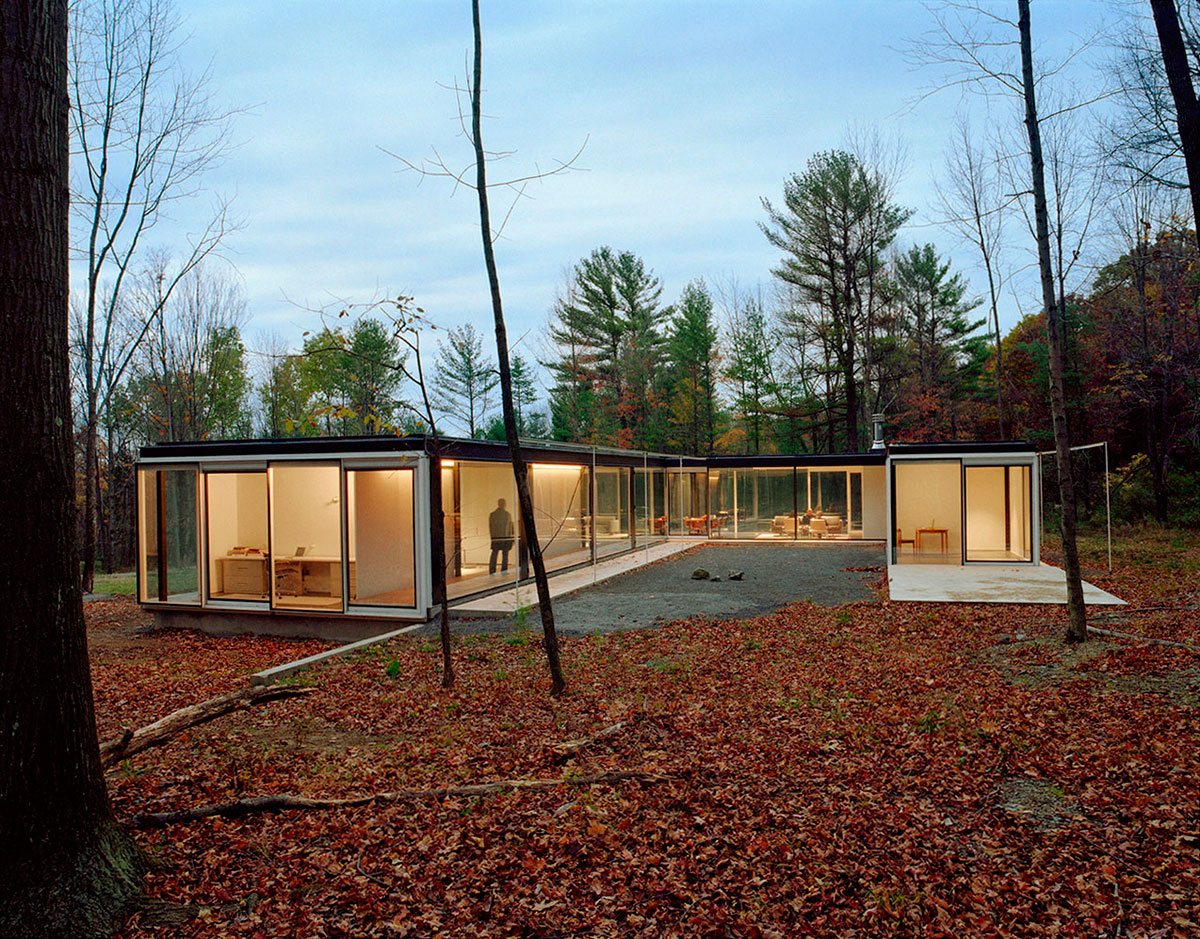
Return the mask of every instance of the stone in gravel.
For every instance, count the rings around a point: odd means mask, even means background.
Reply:
[[[728,576],[729,581],[739,581],[743,580],[744,575],[744,571],[731,571]]]
[[[710,582],[720,582],[722,578],[718,575],[714,575],[710,577]]]
[[[710,578],[710,572],[706,569],[702,568],[698,568],[693,571],[691,578],[694,580],[706,580]]]

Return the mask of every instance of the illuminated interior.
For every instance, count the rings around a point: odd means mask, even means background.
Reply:
[[[531,490],[538,538],[547,570],[556,570],[582,563],[591,561],[591,541],[585,518],[590,515],[590,473],[587,467],[574,464],[557,464],[535,463],[529,467]]]
[[[631,470],[627,467],[598,466],[596,470],[596,508],[594,520],[596,557],[603,557],[632,548],[630,501],[631,495]]]
[[[347,469],[348,597],[350,606],[389,607],[415,607],[416,570],[415,565],[414,470],[388,469]]]
[[[208,594],[211,599],[267,602],[269,593],[269,561],[267,475],[266,470],[251,472],[211,472],[205,474],[208,571]]]
[[[1032,558],[1031,503],[1030,466],[966,466],[965,470],[966,560],[971,561],[1028,561]]]
[[[270,558],[272,605],[277,608],[304,610],[341,611],[343,607],[342,514],[339,465],[287,462],[271,464],[269,471],[272,554]]]
[[[956,461],[911,461],[897,462],[893,465],[894,483],[895,529],[893,544],[896,563],[962,564],[962,510],[961,463]]]

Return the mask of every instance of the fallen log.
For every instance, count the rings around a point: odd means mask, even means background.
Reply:
[[[177,710],[156,721],[137,730],[125,728],[121,735],[100,745],[101,764],[106,770],[132,755],[164,743],[182,731],[235,711],[242,710],[274,700],[301,696],[314,692],[315,688],[290,685],[273,685],[260,687],[245,687]]]
[[[555,762],[563,762],[594,743],[618,732],[627,726],[627,722],[619,722],[604,728],[591,736],[570,740],[546,746]]]
[[[1088,625],[1087,631],[1098,635],[1152,644],[1181,648],[1194,652],[1200,652],[1200,646],[1169,640],[1143,636],[1105,629]]]
[[[679,779],[677,775],[635,770],[621,770],[549,779],[511,779],[479,784],[425,789],[404,789],[347,798],[311,798],[288,794],[269,795],[177,811],[135,814],[127,824],[134,829],[162,828],[168,825],[199,820],[212,817],[239,818],[258,813],[286,810],[319,810],[361,807],[367,805],[461,797],[478,797],[513,791],[536,791],[552,789],[562,786],[579,787],[625,781],[660,783]]]

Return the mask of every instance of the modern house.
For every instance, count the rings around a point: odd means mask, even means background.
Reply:
[[[431,437],[368,437],[174,443],[144,447],[138,464],[139,600],[171,625],[346,637],[381,632],[380,621],[426,620],[442,581],[451,601],[506,588],[531,577],[524,546],[532,535],[519,525],[514,478],[505,444],[443,437],[437,466]],[[877,430],[874,448],[859,454],[722,457],[679,456],[539,442],[525,443],[539,540],[550,572],[574,569],[669,539],[702,538],[794,542],[866,540],[886,545],[890,564],[1039,564],[1038,461],[1031,446],[1011,443],[884,445]],[[443,507],[447,570],[436,571],[432,562],[432,505]]]

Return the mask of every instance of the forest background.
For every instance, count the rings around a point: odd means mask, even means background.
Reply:
[[[546,326],[511,351],[519,431],[526,437],[677,453],[823,453],[863,450],[872,413],[886,413],[891,440],[1027,440],[1048,451],[1052,444],[1044,316],[1032,311],[1004,329],[1000,310],[1009,297],[1025,309],[1041,306],[1030,278],[1032,210],[1022,179],[1019,113],[1015,101],[994,93],[964,106],[948,137],[931,207],[904,205],[897,192],[906,167],[904,142],[872,129],[855,128],[829,148],[801,158],[780,189],[744,207],[778,261],[750,284],[707,261],[675,296],[666,295],[653,261],[620,244],[598,244],[582,257],[562,257],[562,279],[545,287]],[[321,324],[298,337],[250,333],[255,316],[227,250],[242,228],[232,203],[212,198],[203,181],[233,149],[241,112],[214,99],[210,74],[184,68],[185,33],[175,10],[162,0],[80,3],[72,24],[74,316],[73,342],[81,531],[99,569],[118,570],[133,563],[134,460],[143,444],[180,440],[426,432],[394,323],[371,296],[312,310]],[[1041,75],[1055,280],[1067,327],[1069,413],[1074,444],[1108,442],[1114,473],[1117,517],[1200,526],[1200,268],[1173,106],[1147,11],[1128,6],[1102,34],[1080,39]],[[432,315],[422,320],[426,374],[443,433],[503,439],[494,358],[485,351],[486,325],[436,325]],[[905,45],[905,55],[930,73],[930,91],[953,84],[965,50],[996,28],[983,7],[947,5],[929,12],[929,30]],[[202,201],[209,205],[203,223],[185,236],[158,241],[175,206]],[[1193,74],[1200,61],[1194,3],[1180,4]],[[1103,511],[1102,478],[1092,471],[1083,480],[1084,510]],[[1003,61],[973,63],[1003,75]]]

